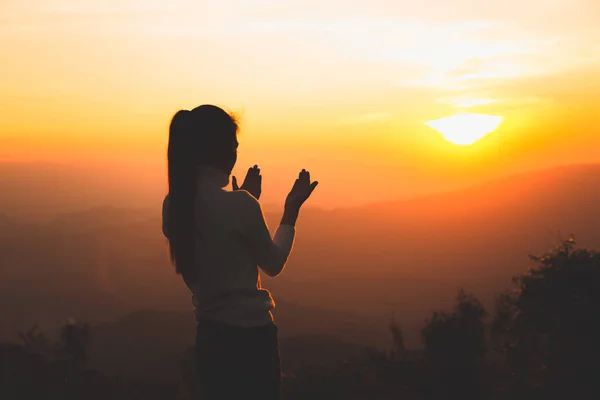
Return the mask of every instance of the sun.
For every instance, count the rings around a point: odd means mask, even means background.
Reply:
[[[454,115],[430,121],[425,122],[426,125],[437,131],[448,141],[454,144],[465,146],[471,145],[483,138],[490,133],[496,130],[501,124],[505,117],[482,114],[464,113]]]

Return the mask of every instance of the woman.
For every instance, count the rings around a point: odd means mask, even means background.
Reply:
[[[182,110],[173,117],[170,128],[168,151],[168,168],[169,192],[163,204],[163,232],[169,241],[172,262],[191,292],[197,320],[197,367],[203,399],[278,399],[280,390],[280,366],[277,329],[270,311],[275,305],[270,293],[261,287],[258,268],[271,277],[278,275],[284,267],[293,245],[296,221],[301,207],[319,183],[310,181],[309,171],[302,170],[287,197],[281,222],[272,239],[258,201],[261,191],[261,175],[257,166],[250,168],[240,191],[234,176],[232,180],[233,191],[224,190],[237,159],[237,137],[238,125],[233,117],[216,106],[202,105],[190,111]]]

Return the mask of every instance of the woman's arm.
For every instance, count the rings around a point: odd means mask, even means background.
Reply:
[[[274,277],[282,271],[292,250],[295,234],[295,226],[301,207],[310,196],[319,182],[310,182],[310,175],[308,171],[302,170],[299,175],[286,199],[284,211],[280,224],[272,240],[261,208],[257,200],[250,196],[248,211],[249,217],[249,239],[259,266],[267,275]]]
[[[294,227],[295,227],[296,222],[299,215],[299,209],[297,209],[290,207],[286,207],[285,206],[283,215],[281,219],[280,225],[288,225]]]
[[[258,201],[249,195],[247,195],[247,207],[244,208],[247,212],[247,227],[246,234],[253,254],[258,265],[268,276],[273,277],[278,275],[284,268],[293,246],[295,234],[295,219],[292,224],[291,218],[285,222],[283,217],[282,222],[276,231],[274,237],[271,237],[263,212]]]

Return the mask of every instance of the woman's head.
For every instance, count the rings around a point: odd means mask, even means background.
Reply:
[[[238,125],[236,119],[219,107],[212,105],[202,105],[191,110],[182,110],[176,113],[172,120],[170,128],[168,158],[170,163],[181,163],[196,166],[211,166],[222,170],[229,175],[237,159],[237,137]]]
[[[198,166],[209,166],[220,169],[227,174],[231,173],[237,159],[237,137],[238,125],[234,117],[218,107],[211,105],[203,105],[190,110],[182,110],[176,113],[171,122],[169,135],[168,152],[169,206],[168,212],[170,223],[170,250],[171,258],[176,267],[177,272],[183,275],[185,281],[193,281],[197,278],[194,266],[194,200],[196,193],[196,172]]]

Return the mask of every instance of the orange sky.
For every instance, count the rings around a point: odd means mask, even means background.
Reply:
[[[58,0],[3,0],[0,4],[0,47],[4,56],[0,66],[0,160],[41,161],[105,164],[108,171],[123,163],[163,182],[168,121],[177,110],[211,102],[242,113],[242,132],[238,173],[256,162],[263,167],[265,202],[281,202],[296,170],[307,166],[322,183],[313,203],[325,206],[356,204],[440,190],[509,173],[575,162],[600,162],[600,106],[597,95],[600,91],[600,3],[594,0],[546,0],[487,2],[476,0],[373,0],[356,2],[277,0],[198,1],[108,0],[100,1]],[[505,116],[502,128],[469,148],[449,144],[423,123],[464,110]]]

